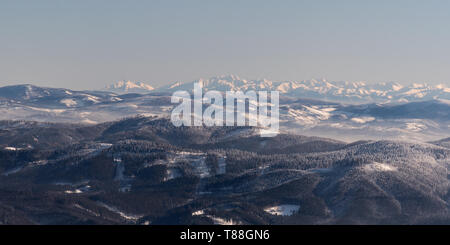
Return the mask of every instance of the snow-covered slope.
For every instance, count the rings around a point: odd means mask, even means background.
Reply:
[[[1,105],[8,105],[13,106],[17,104],[21,106],[28,105],[26,106],[45,108],[55,109],[79,107],[83,107],[102,103],[115,102],[121,100],[116,93],[97,91],[77,91],[61,88],[53,88],[41,87],[27,84],[25,85],[19,85],[0,87],[0,99]]]
[[[359,103],[355,104],[331,102],[320,100],[306,99],[301,96],[293,96],[288,93],[282,93],[280,99],[280,129],[311,136],[329,137],[347,141],[374,139],[400,139],[408,141],[433,141],[450,136],[450,103],[445,99],[436,99],[412,102],[378,103]],[[29,85],[18,85],[14,86],[0,87],[0,120],[32,120],[44,122],[99,123],[138,115],[168,117],[174,105],[170,102],[170,93],[152,93],[142,94],[132,93],[119,95],[115,93],[94,91],[75,91],[67,89],[46,88]],[[206,89],[234,90],[261,89],[269,89],[275,85],[265,80],[258,83],[241,79],[235,76],[228,76],[204,81]],[[190,89],[192,84],[177,84],[171,89]],[[405,88],[385,84],[376,86],[389,87],[398,92]],[[290,83],[281,89],[287,90],[297,83]],[[333,84],[329,83],[325,88],[335,88]],[[364,86],[358,84],[348,86]]]

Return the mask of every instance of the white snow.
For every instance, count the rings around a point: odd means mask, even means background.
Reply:
[[[234,219],[229,219],[218,217],[211,215],[206,215],[206,217],[210,218],[214,223],[216,225],[239,225],[240,223],[233,220]]]
[[[374,162],[374,163],[363,166],[363,169],[368,172],[386,172],[397,171],[397,168],[393,166],[383,163]]]
[[[117,208],[106,204],[101,202],[98,202],[100,205],[101,206],[109,210],[110,211],[115,213],[119,215],[123,218],[127,220],[134,221],[136,221],[142,217],[143,217],[143,215],[127,214],[121,211]]]
[[[2,174],[4,176],[8,176],[12,174],[16,173],[22,170],[23,168],[23,166],[19,166],[21,167],[17,167],[13,169],[7,171]]]
[[[97,124],[98,122],[85,118],[86,119],[81,120],[80,124],[81,123],[88,124]]]
[[[70,194],[80,194],[84,192],[79,189],[74,189],[76,190],[71,191],[73,190],[66,190],[65,193]]]
[[[270,81],[265,79],[255,80],[250,80],[242,79],[237,76],[229,75],[218,76],[207,79],[200,79],[195,81],[184,83],[177,82],[171,86],[160,88],[160,91],[174,90],[176,89],[187,90],[193,88],[193,83],[200,82],[203,86],[204,91],[218,90],[219,91],[241,91],[245,92],[251,90],[257,91],[262,89],[267,90],[277,91],[281,94],[287,94],[299,97],[309,97],[319,99],[323,98],[345,102],[371,103],[378,102],[397,101],[402,98],[409,99],[415,99],[432,98],[436,96],[440,98],[448,97],[448,93],[450,93],[450,88],[443,84],[434,86],[424,83],[408,85],[404,86],[394,82],[369,83],[362,81],[358,82],[340,81],[327,81],[323,79],[317,80],[289,81]]]
[[[373,117],[357,117],[353,118],[350,120],[356,123],[362,124],[373,121],[376,119]]]
[[[116,168],[114,180],[120,182],[119,192],[128,192],[131,190],[131,186],[130,182],[131,178],[124,175],[125,169],[125,167],[120,156],[117,156],[113,158],[113,162],[116,164]]]
[[[264,211],[272,215],[289,216],[293,215],[294,214],[300,209],[300,205],[284,204],[283,205],[279,205],[270,207],[264,209]]]
[[[4,147],[4,150],[11,151],[16,151],[21,149],[14,147],[13,147]]]
[[[155,89],[151,86],[142,82],[124,81],[119,81],[114,84],[106,87],[106,89],[115,92],[123,93],[136,92],[148,92],[153,90]]]
[[[324,120],[328,120],[332,115],[332,112],[336,110],[336,108],[330,107],[324,107],[322,108],[318,106],[304,106],[303,104],[302,108],[298,109],[291,108],[289,107],[287,111],[287,114],[291,117],[298,123],[304,125],[312,125]]]
[[[205,210],[198,210],[194,212],[193,211],[192,216],[203,216],[207,217],[213,221],[215,225],[239,225],[240,223],[241,222],[237,222],[232,219],[223,218],[212,215],[206,215],[204,211]]]
[[[66,190],[65,193],[68,194],[81,194],[86,192],[90,190],[91,186],[87,185],[85,186],[83,186],[79,188],[77,188],[74,190]]]
[[[27,108],[31,109],[31,110],[44,112],[51,113],[59,114],[64,112],[67,110],[63,109],[53,109],[41,108],[37,107],[27,106]]]
[[[177,152],[177,154],[171,157],[170,162],[171,163],[175,163],[181,161],[186,161],[190,163],[190,164],[193,168],[194,173],[201,178],[205,178],[210,176],[210,171],[208,167],[205,162],[206,156],[204,153],[190,152],[186,152],[180,151],[182,152]]]
[[[97,213],[78,204],[74,204],[74,208],[75,207],[84,211],[88,213],[97,217],[98,217],[101,215]]]
[[[191,165],[196,169],[194,169],[196,173],[197,173],[200,178],[204,178],[209,177],[210,174],[209,169],[206,164],[205,162],[205,158],[203,157],[199,159],[192,162],[191,161]]]
[[[409,130],[416,132],[419,132],[424,130],[427,129],[427,126],[423,124],[419,123],[406,123],[406,129]]]
[[[199,210],[194,212],[193,211],[192,216],[197,216],[204,215],[204,210]]]
[[[59,102],[61,103],[68,107],[72,107],[77,105],[77,102],[73,99],[63,99]]]
[[[167,168],[166,174],[166,178],[165,176],[164,181],[166,181],[181,177],[181,174],[179,170],[174,168],[169,168],[168,170]]]
[[[85,96],[84,100],[89,101],[95,104],[100,102],[100,98],[98,97],[87,94],[82,94]]]

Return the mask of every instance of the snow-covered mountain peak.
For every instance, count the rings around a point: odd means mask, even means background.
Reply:
[[[145,83],[139,81],[135,82],[131,81],[119,81],[115,83],[106,87],[106,90],[117,93],[146,93],[151,91],[155,89],[152,86]]]

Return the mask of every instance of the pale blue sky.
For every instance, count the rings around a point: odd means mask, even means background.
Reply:
[[[276,80],[299,80],[315,78],[326,78],[330,80],[348,80],[416,82],[444,83],[450,85],[450,1],[414,1],[410,0],[384,1],[317,0],[303,1],[224,0],[220,1],[207,0],[163,1],[62,0],[41,1],[0,0],[0,85],[24,83],[79,89],[100,88],[117,80],[137,80],[159,85],[174,81],[190,81],[198,78],[224,74],[235,74],[248,79],[265,78]]]

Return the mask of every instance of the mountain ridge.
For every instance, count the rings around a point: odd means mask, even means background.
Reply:
[[[434,85],[430,85],[426,83],[415,83],[408,85],[403,85],[397,82],[391,82],[369,83],[362,81],[357,82],[341,81],[328,81],[324,79],[295,81],[273,81],[265,79],[249,80],[241,78],[235,75],[224,75],[208,78],[210,79],[199,79],[194,81],[182,83],[178,82],[157,88],[156,91],[172,92],[178,90],[193,90],[193,83],[201,83],[204,90],[233,91],[264,90],[278,91],[282,94],[290,96],[333,101],[339,102],[358,103],[376,102],[377,103],[402,102],[409,102],[436,99],[450,99],[450,87],[444,84]]]
[[[107,86],[105,88],[106,91],[110,91],[116,93],[122,94],[127,93],[147,93],[154,90],[154,89],[155,88],[150,85],[143,82],[138,81],[134,82],[129,80],[127,81],[123,80]]]
[[[280,94],[280,123],[281,129],[299,131],[310,136],[329,137],[349,141],[368,139],[386,139],[398,138],[416,141],[430,141],[437,140],[443,136],[449,137],[450,103],[445,99],[434,99],[410,102],[375,103],[370,101],[366,103],[341,103],[309,98]],[[132,93],[124,94],[102,91],[76,91],[68,89],[47,88],[28,85],[13,85],[15,86],[0,87],[0,113],[3,120],[33,120],[43,122],[59,122],[95,124],[118,119],[135,115],[160,116],[169,116],[171,111],[175,104],[171,103],[170,93],[157,91],[143,94]],[[270,84],[267,80],[264,84]]]
[[[324,101],[347,103],[400,103],[431,100],[450,100],[450,86],[444,84],[432,85],[425,83],[415,83],[404,85],[397,82],[387,82],[369,83],[362,81],[351,82],[349,81],[329,81],[324,79],[320,79],[285,81],[273,81],[266,79],[245,79],[235,75],[222,75],[213,77],[206,79],[199,79],[188,82],[174,82],[167,85],[156,87],[143,82],[137,81],[123,80],[107,86],[99,90],[115,93],[120,95],[130,93],[144,94],[151,93],[171,93],[178,90],[192,91],[194,83],[201,83],[203,87],[204,91],[217,90],[222,92],[229,91],[247,91],[252,90],[279,91],[281,95],[307,99],[316,99]],[[38,87],[30,84],[2,86],[1,88],[16,86],[25,86]]]

